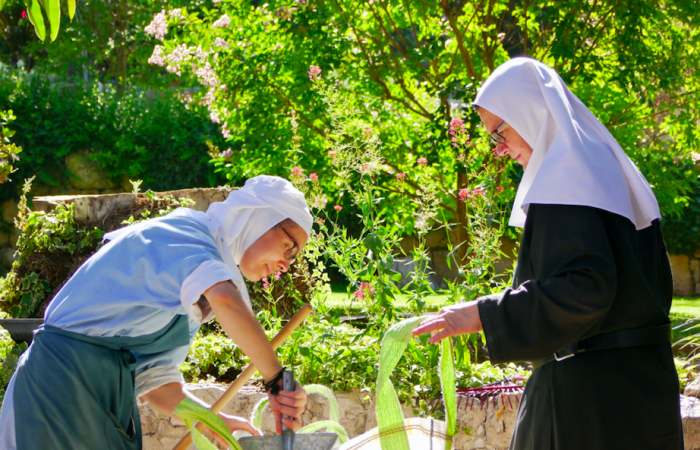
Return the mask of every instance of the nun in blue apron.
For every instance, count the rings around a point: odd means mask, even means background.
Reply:
[[[45,322],[20,360],[9,385],[0,416],[0,450],[72,449],[142,449],[137,399],[150,403],[168,416],[187,395],[179,369],[201,324],[216,317],[224,331],[250,358],[265,380],[275,380],[283,369],[252,310],[243,276],[254,282],[277,271],[285,272],[306,244],[313,222],[303,194],[281,177],[261,176],[248,180],[243,188],[230,194],[224,202],[212,204],[206,213],[180,208],[165,217],[152,219],[105,235],[109,242],[85,262],[54,298],[45,313]],[[298,385],[294,393],[281,391],[269,398],[276,415],[286,414],[292,419],[282,419],[287,426],[298,430],[307,395]],[[221,413],[221,417],[231,430],[242,429],[259,434],[248,421]]]

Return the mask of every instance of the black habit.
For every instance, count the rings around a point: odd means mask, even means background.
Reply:
[[[531,361],[546,357],[574,342],[605,332],[668,324],[672,297],[672,275],[659,223],[656,219],[650,227],[637,231],[630,219],[593,207],[530,204],[524,230],[512,290],[481,298],[478,306],[492,362]],[[551,362],[535,370],[528,381],[518,412],[511,450],[603,450],[642,449],[675,450],[684,448],[679,402],[679,384],[669,343],[585,352],[565,360]]]

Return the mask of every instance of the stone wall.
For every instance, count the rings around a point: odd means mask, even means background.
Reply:
[[[453,439],[453,450],[504,450],[509,447],[516,418],[518,399],[516,395],[511,395],[504,408],[501,402],[494,407],[490,404],[487,409],[477,400],[467,406],[465,401],[460,402],[458,407],[457,428],[459,432]],[[351,439],[377,426],[375,402],[366,392],[355,391],[349,393],[337,392],[335,396],[339,406],[340,421]],[[144,438],[143,450],[171,450],[187,431],[182,423],[156,411],[149,404],[139,406]],[[692,396],[680,395],[680,405],[684,430],[685,450],[700,450],[700,400]],[[253,388],[247,387],[238,393],[223,412],[243,417],[249,418],[254,406],[264,395]],[[314,394],[309,397],[307,409],[302,418],[304,425],[329,418],[328,402],[324,397]],[[188,384],[187,389],[195,395],[210,404],[215,402],[224,392],[225,387],[221,385],[202,385]],[[274,432],[274,422],[269,408],[263,418],[263,433],[268,434]],[[413,417],[412,408],[403,406],[404,417]],[[190,446],[188,450],[194,450],[195,446]]]
[[[457,420],[457,425],[460,432],[453,440],[455,450],[485,449],[490,450],[506,450],[509,445],[516,415],[517,399],[512,395],[511,400],[513,407],[507,406],[501,410],[500,404],[495,407],[483,408],[477,399],[469,409],[462,401]],[[375,401],[365,392],[355,391],[347,393],[342,392],[334,393],[339,407],[341,425],[346,429],[351,439],[377,426]],[[149,404],[139,406],[144,438],[144,450],[171,450],[187,431],[182,422],[155,411]],[[223,411],[241,417],[249,418],[254,406],[265,395],[252,388],[243,388]],[[328,401],[322,396],[314,394],[309,397],[307,409],[302,418],[304,425],[329,418]],[[195,395],[210,404],[215,402],[224,392],[225,387],[221,385],[204,385],[188,384],[187,389]],[[274,420],[269,408],[264,415],[262,429],[265,434],[274,433]],[[403,409],[405,417],[413,417],[413,408],[405,405]],[[194,450],[195,446],[190,446],[188,450]]]
[[[95,222],[107,216],[114,208],[128,207],[139,197],[146,194],[120,193],[103,193],[99,194],[79,194],[48,196],[38,196],[33,198],[33,210],[48,212],[52,210],[60,203],[73,203],[75,220],[79,223],[86,221]],[[16,243],[20,233],[18,229],[14,227],[14,219],[17,214],[17,203],[13,200],[7,200],[2,205],[2,218],[11,232],[0,232],[0,263],[6,272],[10,269],[15,258]],[[233,188],[207,188],[178,190],[159,193],[159,195],[171,195],[175,198],[187,198],[195,202],[192,208],[201,211],[205,211],[211,203],[224,200]]]
[[[685,296],[700,295],[700,248],[693,256],[683,255],[669,255],[673,276],[673,282],[674,294]]]

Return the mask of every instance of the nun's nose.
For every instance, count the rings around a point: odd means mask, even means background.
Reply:
[[[496,145],[495,151],[499,157],[505,156],[507,153],[508,146],[503,143],[500,143]]]
[[[291,263],[287,261],[281,260],[282,261],[278,261],[277,266],[278,270],[284,273],[286,273],[287,272],[289,268]]]

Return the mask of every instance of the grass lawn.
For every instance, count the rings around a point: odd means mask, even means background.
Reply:
[[[671,309],[670,315],[674,328],[674,341],[691,334],[696,334],[700,333],[700,326],[693,329],[689,329],[694,324],[700,324],[700,298],[682,297],[674,297]],[[345,287],[341,286],[333,286],[333,291],[327,299],[326,304],[329,308],[334,309],[346,314],[358,314],[361,310],[362,304],[354,299],[351,294],[345,293]],[[443,304],[447,301],[448,295],[435,295],[426,297],[427,311],[438,311]],[[395,303],[396,307],[406,305],[408,301],[406,297],[398,297]]]
[[[670,313],[674,318],[683,319],[700,319],[700,297],[693,298],[689,297],[674,297]],[[361,303],[355,301],[351,294],[346,293],[343,287],[339,287],[333,286],[333,291],[325,302],[328,307],[333,309],[346,310],[350,312],[361,310]],[[429,310],[436,311],[447,301],[448,295],[435,295],[429,296],[425,299]],[[407,304],[407,297],[400,297],[395,302],[396,306],[402,306]]]

